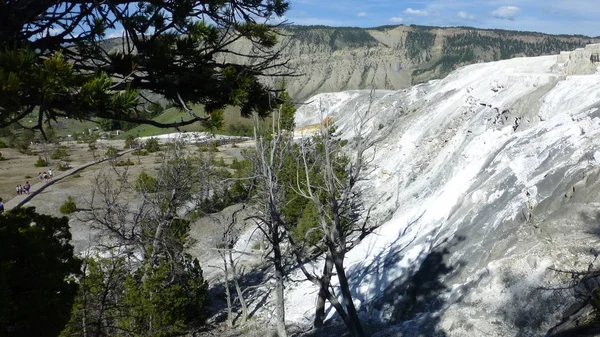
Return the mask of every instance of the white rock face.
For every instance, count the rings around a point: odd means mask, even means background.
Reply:
[[[558,321],[562,310],[573,301],[567,293],[539,289],[565,283],[567,276],[554,273],[549,267],[585,270],[593,263],[600,231],[600,184],[598,180],[600,169],[600,78],[590,57],[600,48],[597,44],[565,55],[517,59],[469,66],[454,72],[446,78],[400,91],[375,91],[372,96],[373,130],[386,127],[393,120],[399,120],[396,129],[376,148],[370,179],[365,185],[372,202],[376,202],[375,217],[382,222],[381,228],[348,254],[346,262],[356,301],[367,319],[385,319],[402,324],[396,333],[403,336],[416,331],[429,336],[441,331],[450,336],[483,335],[496,336],[541,335]],[[356,112],[368,108],[370,97],[368,90],[316,95],[297,111],[297,126],[305,127],[331,116],[344,137],[351,138]],[[311,319],[316,288],[307,283],[290,285],[288,289],[288,319],[299,321]]]

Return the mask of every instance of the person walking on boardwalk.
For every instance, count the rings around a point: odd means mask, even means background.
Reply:
[[[23,185],[23,190],[24,194],[29,194],[30,192],[30,187],[31,187],[28,181],[27,180],[24,186]]]

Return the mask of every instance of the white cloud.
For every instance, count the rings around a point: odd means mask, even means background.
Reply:
[[[418,10],[410,8],[407,8],[404,12],[405,14],[419,16],[427,16],[428,14],[428,12],[424,10]]]
[[[461,19],[470,21],[474,21],[475,20],[475,16],[464,11],[461,11],[457,13],[457,16]]]
[[[114,38],[118,38],[122,37],[124,33],[124,29],[120,29],[110,32],[106,37],[107,39]]]
[[[360,17],[366,17],[367,15],[367,13],[365,12],[361,12],[357,13],[357,16]]]
[[[515,6],[502,6],[496,10],[491,13],[493,17],[504,20],[514,20],[514,19],[516,15],[520,10],[520,8]]]
[[[49,28],[48,31],[49,35],[50,35],[54,36],[59,34],[65,31],[61,28]]]
[[[403,22],[403,18],[401,17],[391,17],[389,20],[390,22],[399,23]]]

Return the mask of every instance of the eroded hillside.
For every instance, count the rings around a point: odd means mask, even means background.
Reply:
[[[354,89],[403,89],[415,84],[442,77],[460,66],[473,63],[493,61],[523,56],[535,56],[557,54],[561,51],[575,49],[600,40],[581,36],[557,36],[535,33],[494,30],[484,30],[465,28],[445,28],[410,26],[393,26],[370,29],[315,26],[306,27],[295,26],[287,29],[281,42],[283,59],[289,59],[290,66],[301,76],[286,79],[286,84],[292,96],[299,101],[321,92],[335,92]]]

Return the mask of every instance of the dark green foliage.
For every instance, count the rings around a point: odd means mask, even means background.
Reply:
[[[0,148],[7,148],[8,146],[4,141],[0,140]]]
[[[482,59],[485,61],[499,60],[522,56],[536,56],[552,54],[556,54],[563,50],[572,50],[576,48],[584,46],[587,42],[579,39],[570,39],[558,36],[552,36],[536,33],[529,34],[536,37],[538,38],[533,41],[527,41],[521,37],[528,34],[527,32],[518,32],[498,30],[490,30],[493,34],[485,33],[489,31],[471,31],[446,37],[444,41],[442,58],[435,63],[431,68],[438,68],[443,73],[447,73],[453,70],[460,65],[469,64],[477,61],[476,51],[488,53],[493,51],[491,59]]]
[[[127,135],[125,139],[125,149],[135,148],[138,146],[138,142],[136,141],[136,137],[132,135]]]
[[[147,156],[148,154],[149,153],[145,150],[138,150],[131,152],[132,155],[139,156]]]
[[[106,156],[110,158],[116,158],[119,152],[115,147],[111,146],[110,145],[105,153]]]
[[[202,271],[197,260],[185,255],[181,267],[164,262],[152,267],[150,263],[144,262],[140,268],[132,271],[128,269],[125,259],[121,257],[103,258],[88,258],[85,268],[85,274],[79,278],[80,291],[73,308],[71,320],[61,336],[83,336],[83,318],[85,313],[86,323],[85,330],[89,336],[113,336],[117,337],[142,336],[158,336],[163,337],[184,335],[189,327],[204,323],[207,285],[203,278]]]
[[[203,306],[206,300],[207,283],[204,281],[198,261],[194,259],[186,263],[187,273],[181,273],[173,283],[169,265],[164,263],[154,267],[145,266],[128,276],[124,286],[123,306],[127,309],[119,325],[126,330],[133,331],[142,336],[155,336],[159,337],[179,336],[185,333],[188,324],[196,322],[202,322],[204,318]]]
[[[333,50],[348,48],[375,47],[380,43],[368,33],[365,29],[354,27],[337,27],[317,26],[293,26],[287,27],[295,40],[304,43],[327,45]]]
[[[17,149],[21,153],[27,153],[29,150],[31,141],[35,138],[34,132],[28,129],[24,129],[20,135],[13,133],[9,138],[10,147]]]
[[[306,166],[297,144],[288,155],[283,166],[278,175],[279,180],[283,187],[286,202],[281,209],[282,216],[290,228],[293,237],[296,241],[310,246],[318,243],[323,237],[323,233],[320,227],[322,225],[316,205],[307,198],[298,193],[298,186],[307,186],[307,175],[312,186],[324,186],[325,182],[324,150],[321,136],[317,135],[308,140],[304,140]],[[330,146],[334,148],[333,155],[333,165],[334,173],[341,182],[348,176],[347,167],[348,159],[340,151],[343,142],[333,136]],[[328,206],[330,197],[323,189],[315,188],[313,192],[321,201],[323,205]],[[331,126],[328,131],[331,135],[335,135],[335,127]],[[331,210],[324,209],[328,213],[332,218]],[[307,166],[309,171],[305,171]]]
[[[68,156],[69,156],[68,148],[65,146],[59,146],[50,156],[50,158],[55,160],[60,159],[62,159]]]
[[[85,330],[89,336],[120,336],[119,324],[122,309],[123,287],[128,274],[125,258],[116,257],[105,258],[98,257],[87,259],[84,263],[83,274],[78,278],[79,292],[74,302],[71,319],[61,334],[61,337],[83,336],[85,316]]]
[[[136,191],[141,192],[153,193],[156,189],[157,184],[157,180],[153,177],[142,171],[139,175],[136,181],[135,186]]]
[[[249,124],[237,123],[233,123],[235,124],[229,124],[227,130],[230,135],[244,137],[252,137],[254,134],[253,126]]]
[[[404,46],[407,54],[409,58],[415,62],[424,62],[428,61],[431,57],[430,53],[435,41],[436,35],[429,31],[423,30],[415,30],[413,31],[409,31],[407,34]]]
[[[79,273],[81,262],[73,255],[73,248],[70,243],[71,238],[67,217],[57,218],[36,213],[33,208],[18,208],[0,215],[0,336],[23,337],[38,336],[43,337],[57,336],[68,321],[78,285],[70,277]]]
[[[147,140],[144,146],[144,149],[150,153],[152,153],[160,151],[160,145],[157,139],[155,138],[151,138]]]
[[[132,166],[136,164],[132,161],[132,160],[128,158],[127,160],[122,160],[118,161],[115,165],[120,167],[125,166]]]
[[[71,2],[67,1],[32,1],[16,4],[0,2],[0,122],[0,128],[16,123],[31,113],[35,113],[39,128],[45,120],[66,116],[81,120],[98,119],[108,131],[115,128],[127,129],[130,123],[144,123],[164,127],[176,127],[203,121],[203,117],[191,116],[180,123],[160,123],[150,120],[159,107],[152,107],[148,113],[142,105],[141,91],[147,99],[148,92],[158,94],[171,103],[183,109],[189,105],[202,104],[209,114],[230,105],[241,106],[242,115],[249,116],[254,110],[263,117],[270,112],[270,103],[274,96],[271,90],[259,81],[260,76],[269,75],[273,65],[284,63],[275,49],[279,24],[269,24],[268,18],[284,15],[290,5],[284,0],[140,1],[94,1]],[[256,62],[222,64],[223,57],[240,53],[229,48],[232,42],[244,37],[263,52]],[[116,27],[123,27],[123,39],[105,40],[106,34]],[[101,119],[117,121],[104,123]],[[52,32],[59,27],[61,32]]]
[[[224,113],[222,109],[221,109],[213,111],[210,115],[209,118],[201,123],[204,129],[208,132],[214,135],[215,133],[223,128],[224,122]]]
[[[70,195],[65,202],[60,206],[60,209],[59,209],[62,214],[71,214],[77,211],[77,207],[75,202],[73,198]]]
[[[285,82],[283,82],[280,88],[281,92],[278,97],[281,104],[279,108],[280,127],[282,130],[293,131],[295,127],[295,120],[294,120],[296,109],[292,102],[290,97],[287,91],[286,92]]]
[[[217,146],[216,142],[208,142],[206,143],[202,143],[198,144],[198,151],[201,152],[220,152]]]
[[[49,164],[40,156],[38,156],[38,159],[34,164],[35,167],[45,167]]]

